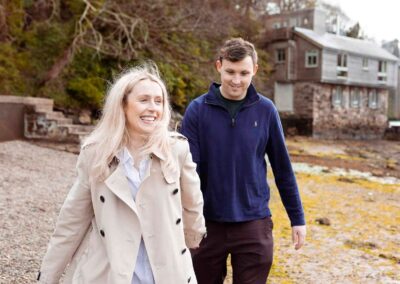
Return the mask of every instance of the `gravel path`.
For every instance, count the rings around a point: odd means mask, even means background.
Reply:
[[[50,236],[54,228],[58,212],[66,195],[74,180],[75,174],[75,165],[77,156],[73,154],[39,147],[23,141],[0,142],[0,283],[35,283],[36,276]]]
[[[363,181],[335,178],[326,173],[316,175],[298,174],[298,181],[302,190],[308,221],[308,243],[299,253],[291,250],[288,229],[281,220],[288,220],[283,209],[279,210],[280,202],[271,201],[274,211],[276,246],[275,265],[269,283],[400,283],[399,228],[399,220],[400,188],[395,185],[380,185]],[[35,283],[36,276],[49,239],[54,227],[58,213],[63,201],[75,178],[75,166],[77,155],[62,151],[45,148],[22,141],[0,142],[0,284],[17,283]],[[320,226],[313,221],[318,217],[330,217],[332,226]],[[231,283],[229,276],[225,283]]]

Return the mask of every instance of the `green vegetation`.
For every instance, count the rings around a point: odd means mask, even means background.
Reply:
[[[108,84],[119,72],[144,60],[151,59],[157,63],[170,92],[173,106],[176,110],[182,112],[190,100],[206,91],[211,81],[217,78],[213,66],[214,57],[218,46],[226,39],[233,36],[241,36],[256,43],[262,27],[249,12],[247,1],[208,1],[204,4],[194,0],[178,1],[128,1],[87,0],[23,1],[0,1],[0,94],[47,97],[54,99],[56,106],[63,108],[98,110],[102,105]],[[269,68],[265,52],[260,51],[261,76],[267,76]]]

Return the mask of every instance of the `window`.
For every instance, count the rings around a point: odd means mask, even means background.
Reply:
[[[278,29],[281,28],[281,24],[278,22],[277,22],[273,24],[274,29]]]
[[[337,77],[342,78],[346,78],[348,74],[347,61],[347,54],[338,54],[337,57]]]
[[[368,70],[368,58],[365,58],[365,56],[362,60],[362,69],[364,70]]]
[[[385,61],[379,61],[378,64],[378,72],[382,73],[386,73],[387,71],[387,62]]]
[[[310,68],[317,67],[318,65],[318,51],[316,50],[312,50],[310,51],[306,51],[305,62],[305,67]]]
[[[350,96],[350,106],[353,108],[359,108],[360,106],[360,90],[357,88],[353,88],[355,89],[351,89]]]
[[[379,100],[377,91],[375,89],[371,89],[369,92],[368,99],[369,108],[374,109],[378,108],[378,106]]]
[[[346,67],[347,69],[347,55],[345,54],[338,54],[337,57],[337,66],[340,67]]]
[[[385,83],[387,79],[387,62],[385,61],[379,61],[378,64],[378,81],[381,82]]]
[[[277,49],[276,52],[276,61],[277,63],[281,63],[285,62],[286,58],[285,49]]]
[[[343,106],[343,92],[342,87],[338,86],[332,88],[332,104],[333,106],[340,107],[342,104]]]

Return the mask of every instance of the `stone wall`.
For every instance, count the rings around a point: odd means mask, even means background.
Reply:
[[[313,107],[314,93],[318,86],[319,85],[312,83],[308,83],[300,82],[294,84],[294,96],[293,100],[294,104],[294,112],[297,117],[304,119],[312,119],[314,110]]]
[[[24,138],[24,121],[25,105],[16,103],[0,103],[0,142],[3,141],[22,139]]]
[[[388,90],[377,89],[379,100],[379,104],[377,108],[373,109],[368,106],[368,88],[360,88],[361,105],[356,108],[350,107],[350,87],[343,85],[343,95],[344,101],[341,106],[333,106],[332,101],[332,89],[336,85],[324,84],[318,84],[314,89],[313,112],[313,136],[317,138],[338,139],[380,139],[382,138],[388,123],[387,116]]]
[[[52,99],[28,97],[8,96],[0,95],[0,106],[3,108],[7,108],[8,115],[8,119],[2,117],[0,121],[0,129],[11,129],[16,133],[23,133],[22,137],[11,137],[9,134],[7,139],[12,139],[23,138],[55,142],[72,143],[79,144],[84,137],[93,130],[93,125],[87,125],[73,124],[72,118],[68,118],[61,112],[53,110],[54,103]],[[10,109],[11,105],[14,108],[18,106],[24,110],[19,113],[19,120],[11,116]],[[7,114],[4,109],[1,114]],[[17,125],[17,121],[22,122]]]

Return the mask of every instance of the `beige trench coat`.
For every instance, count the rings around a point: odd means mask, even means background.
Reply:
[[[79,156],[77,166],[78,176],[61,209],[54,234],[51,239],[38,276],[41,283],[58,283],[61,276],[69,264],[63,283],[130,284],[133,274],[141,238],[143,237],[156,284],[197,283],[192,264],[189,248],[197,247],[206,232],[203,214],[203,200],[200,188],[200,182],[189,149],[188,141],[182,136],[177,134],[171,138],[173,154],[181,171],[175,175],[164,165],[164,156],[159,153],[152,154],[149,169],[134,202],[128,182],[121,163],[116,159],[110,175],[104,182],[96,183],[89,179],[90,161],[94,154],[93,147],[85,147]]]

